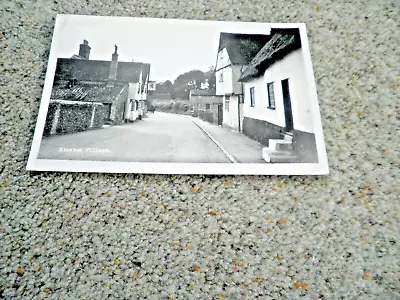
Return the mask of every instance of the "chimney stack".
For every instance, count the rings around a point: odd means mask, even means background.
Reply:
[[[85,59],[89,59],[90,52],[91,48],[88,44],[88,42],[89,41],[85,40],[84,39],[83,44],[80,44],[79,52],[79,56],[83,57]]]
[[[115,51],[112,55],[112,60],[110,66],[109,80],[111,80],[115,81],[117,77],[117,73],[118,59],[118,54],[117,52],[118,48],[115,44]]]

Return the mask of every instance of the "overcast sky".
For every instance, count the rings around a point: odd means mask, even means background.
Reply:
[[[96,17],[80,16],[63,16],[57,20],[53,43],[51,51],[58,57],[64,57],[68,58],[79,52],[79,46],[86,38],[91,48],[90,59],[97,60],[111,60],[111,56],[114,51],[114,45],[118,45],[119,61],[131,61],[151,63],[150,79],[160,82],[167,80],[173,81],[182,73],[195,69],[206,70],[215,65],[220,32],[262,33],[269,34],[269,24],[250,23],[203,21],[190,21],[140,18]]]

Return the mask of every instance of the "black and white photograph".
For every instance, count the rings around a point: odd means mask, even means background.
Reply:
[[[328,166],[306,28],[304,24],[276,24],[92,16],[58,15],[55,28],[41,104],[27,169],[41,171],[188,174],[212,174],[319,175],[328,174]]]

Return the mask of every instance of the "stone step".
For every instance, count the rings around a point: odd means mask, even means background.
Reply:
[[[275,146],[275,150],[278,151],[293,151],[293,144],[288,142],[284,142],[286,143],[277,143]]]
[[[277,163],[295,163],[299,160],[298,159],[297,155],[292,151],[286,151],[282,150],[278,151],[265,147],[267,148],[263,148],[263,157],[266,162]]]
[[[289,152],[292,154],[287,154],[282,152],[284,151],[279,151],[272,153],[270,156],[270,162],[273,163],[297,163],[298,161],[298,157],[293,152]]]
[[[269,139],[268,143],[268,147],[272,150],[278,150],[277,147],[278,144],[292,144],[292,142],[291,141],[287,141],[282,139]]]

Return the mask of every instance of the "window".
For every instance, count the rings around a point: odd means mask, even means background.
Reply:
[[[229,112],[230,97],[231,96],[225,96],[225,111]]]
[[[238,95],[238,100],[240,104],[243,104],[244,103],[244,99],[243,95]]]
[[[250,90],[250,106],[253,107],[255,106],[255,94],[254,87],[251,87]]]
[[[206,109],[209,110],[210,108],[210,104],[206,104]]]
[[[268,98],[268,108],[273,109],[275,109],[275,102],[274,87],[273,82],[267,84]]]
[[[221,73],[219,77],[219,82],[223,82],[223,73]]]

